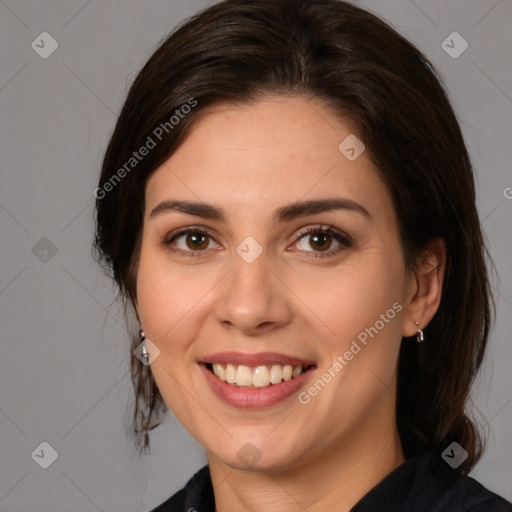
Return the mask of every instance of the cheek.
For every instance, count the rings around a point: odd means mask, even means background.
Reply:
[[[383,251],[373,251],[365,254],[364,265],[354,264],[332,274],[330,278],[322,281],[321,286],[315,286],[310,294],[308,303],[328,329],[321,340],[325,359],[323,372],[330,368],[336,375],[325,396],[326,400],[317,404],[318,409],[337,410],[340,406],[360,413],[383,393],[387,396],[394,383],[395,371],[401,338],[402,293],[405,271],[401,264],[400,255],[383,257]],[[338,366],[331,369],[336,361]]]
[[[399,258],[394,260],[383,258],[376,253],[371,257],[367,254],[358,261],[337,270],[331,269],[328,276],[320,274],[315,278],[297,278],[294,287],[299,297],[304,297],[304,303],[317,316],[319,323],[325,327],[325,340],[338,350],[353,339],[361,332],[375,324],[382,329],[383,320],[388,332],[392,323],[396,332],[398,307],[393,308],[393,304],[401,302],[403,293],[404,271],[401,267]],[[381,314],[386,318],[381,320]]]
[[[180,419],[187,428],[191,428],[186,419],[187,402],[186,393],[180,392],[181,384],[186,378],[185,368],[183,364],[187,349],[195,335],[191,330],[196,323],[188,321],[194,314],[194,306],[201,297],[201,291],[194,287],[187,278],[179,275],[170,269],[162,255],[143,247],[140,259],[137,277],[137,299],[139,316],[147,338],[157,345],[161,355],[151,364],[151,371],[166,404],[173,411],[180,413]]]
[[[193,285],[190,278],[178,275],[165,263],[165,259],[156,252],[142,249],[137,278],[137,293],[138,309],[142,324],[147,336],[159,346],[160,350],[170,350],[176,347],[176,343],[170,344],[166,342],[170,339],[177,339],[176,335],[185,324],[184,320],[198,302],[204,292]]]
[[[368,280],[345,274],[336,284],[332,283],[324,297],[316,293],[316,308],[323,323],[332,331],[320,338],[324,360],[318,378],[329,384],[316,386],[323,391],[309,388],[312,397],[317,393],[319,398],[311,398],[316,415],[326,418],[326,429],[329,424],[336,432],[343,424],[348,428],[350,423],[362,417],[375,407],[379,407],[393,396],[395,373],[401,338],[401,314],[403,307],[400,301],[400,279],[391,279],[388,274],[382,274],[379,282]],[[351,411],[348,416],[345,411]]]

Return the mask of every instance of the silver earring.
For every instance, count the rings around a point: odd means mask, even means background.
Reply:
[[[424,341],[424,335],[423,330],[418,327],[418,328],[416,335],[416,340],[419,344],[420,343]],[[419,326],[419,321],[417,321],[414,323],[418,326]]]
[[[141,343],[143,343],[142,349],[142,353],[141,355],[147,365],[148,361],[149,363],[149,353],[146,346],[145,339],[145,334],[143,330],[139,330],[139,334]]]

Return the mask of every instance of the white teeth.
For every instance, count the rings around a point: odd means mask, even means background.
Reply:
[[[267,387],[270,382],[270,373],[266,366],[258,366],[254,371],[252,377],[252,384],[257,387]]]
[[[236,384],[239,386],[248,386],[252,385],[252,372],[250,368],[246,366],[242,365],[239,365],[237,370],[236,377]]]
[[[291,365],[285,365],[283,368],[283,379],[286,381],[291,380],[293,372],[293,369]]]
[[[215,363],[211,366],[213,366],[213,370],[214,372],[220,379],[225,380],[225,371],[222,365],[218,363]]]
[[[289,365],[262,365],[255,367],[251,367],[244,365],[240,365],[213,363],[212,367],[214,374],[220,379],[230,384],[234,384],[240,387],[263,388],[273,385],[278,384],[284,380],[287,381],[300,376],[304,371],[302,365],[295,366]]]
[[[236,371],[235,366],[231,364],[227,364],[226,367],[224,380],[229,383],[235,383],[236,381]]]
[[[302,372],[302,366],[297,366],[293,368],[292,377],[294,378],[299,376]]]
[[[282,367],[279,365],[273,365],[270,370],[270,382],[273,384],[277,384],[282,381],[282,376],[283,372],[282,371]]]

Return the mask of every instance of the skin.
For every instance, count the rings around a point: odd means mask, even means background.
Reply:
[[[417,272],[407,272],[398,235],[398,225],[391,198],[366,150],[353,162],[344,157],[337,146],[353,131],[347,122],[337,119],[322,103],[296,96],[267,97],[247,106],[220,105],[206,109],[177,151],[149,178],[145,193],[146,209],[137,279],[137,313],[147,337],[162,351],[151,367],[164,401],[193,436],[205,447],[214,486],[217,511],[293,511],[348,510],[365,494],[405,460],[395,422],[397,360],[402,336],[412,336],[430,321],[440,302],[445,253],[441,241],[419,260]],[[273,407],[249,410],[228,406],[212,392],[197,364],[208,354],[232,350],[250,353],[274,351],[317,362],[315,373],[299,391],[304,391],[351,347],[352,342],[364,329],[374,325],[397,302],[402,308],[309,403],[301,404],[295,394]],[[345,197],[365,207],[371,219],[355,211],[336,210],[312,214],[277,224],[271,219],[275,209],[299,200]],[[225,209],[226,222],[170,211],[151,217],[150,213],[160,202],[172,199],[200,201]],[[177,228],[199,225],[209,229],[212,238],[206,238],[198,257],[176,254],[171,248],[195,252],[186,233],[167,246],[162,243]],[[314,235],[298,235],[300,229],[328,225],[351,236],[354,243],[349,248],[330,238],[315,243]],[[236,248],[248,235],[254,238],[264,251],[253,263],[248,263],[236,253]],[[249,468],[237,453],[250,441],[261,456],[256,465]],[[338,253],[322,257],[322,247],[328,243]]]

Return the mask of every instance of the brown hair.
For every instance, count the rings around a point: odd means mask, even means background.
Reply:
[[[482,455],[483,445],[478,429],[465,410],[471,386],[482,361],[488,337],[493,303],[486,267],[487,252],[476,209],[473,171],[460,128],[438,74],[418,49],[375,15],[341,0],[225,0],[200,12],[162,41],[133,82],[106,151],[96,197],[96,256],[118,285],[126,306],[136,298],[136,272],[143,221],[145,183],[152,172],[170,157],[202,110],[215,103],[250,103],[268,94],[297,94],[323,101],[335,115],[349,121],[358,137],[363,140],[392,197],[399,222],[400,237],[407,267],[414,270],[415,259],[436,237],[446,241],[447,259],[440,307],[425,331],[425,344],[402,342],[399,358],[396,419],[403,449],[407,460],[428,451],[439,453],[455,440],[469,453],[459,470],[468,473]],[[144,435],[144,448],[149,447],[148,431],[158,425],[164,404],[150,370],[132,356],[132,374],[136,397],[134,416],[135,432]],[[138,149],[164,125],[166,134],[149,153],[127,172],[118,172]],[[195,106],[174,125],[168,120],[193,99]],[[140,341],[134,337],[131,352]]]

